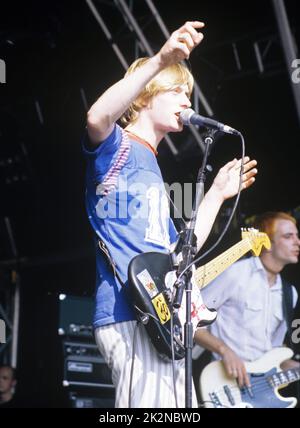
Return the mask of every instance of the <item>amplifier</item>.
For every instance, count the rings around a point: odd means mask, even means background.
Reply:
[[[90,340],[93,339],[92,319],[94,307],[94,301],[92,297],[82,296],[76,296],[60,294],[59,297],[59,326],[58,331],[59,335],[82,339],[86,339]]]
[[[114,388],[111,377],[111,371],[105,362],[98,349],[94,343],[90,343],[70,341],[63,341],[64,365],[64,373],[63,386],[78,386],[103,388],[112,389]]]
[[[70,403],[72,408],[114,408],[115,400],[114,393],[108,393],[104,396],[97,394],[93,395],[89,394],[80,394],[77,392],[71,392],[69,395]]]

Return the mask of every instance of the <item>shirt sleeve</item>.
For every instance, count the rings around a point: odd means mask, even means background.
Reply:
[[[97,145],[93,145],[90,141],[87,130],[87,128],[82,138],[82,146],[83,152],[86,157],[96,157],[103,152],[107,153],[111,153],[115,152],[118,148],[120,144],[121,140],[121,129],[116,123],[110,135],[104,140]]]
[[[87,131],[85,133],[82,139],[82,149],[87,162],[88,171],[88,175],[95,181],[100,182],[114,162],[121,144],[122,138],[122,130],[116,123],[110,135],[98,145],[97,145],[93,151],[91,144],[89,144],[89,139]]]

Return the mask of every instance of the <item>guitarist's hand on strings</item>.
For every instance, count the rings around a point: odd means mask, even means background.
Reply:
[[[225,369],[228,376],[235,378],[238,382],[239,388],[244,386],[249,387],[251,386],[249,378],[243,361],[238,357],[234,351],[232,351],[229,347],[225,346],[221,353],[222,358]]]

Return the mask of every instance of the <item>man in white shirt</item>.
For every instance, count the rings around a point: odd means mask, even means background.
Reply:
[[[227,374],[237,379],[240,386],[250,386],[250,381],[245,368],[244,361],[254,361],[273,348],[282,345],[288,328],[286,315],[283,308],[284,293],[290,293],[292,303],[291,307],[295,307],[297,300],[297,293],[294,287],[283,282],[280,273],[287,264],[293,264],[298,262],[300,242],[295,219],[286,213],[280,212],[268,212],[258,217],[255,226],[259,230],[268,234],[272,245],[270,250],[263,250],[259,258],[251,257],[235,263],[202,291],[203,300],[208,307],[212,307],[218,310],[217,320],[207,329],[198,329],[195,334],[196,343],[213,352],[214,357],[223,361]],[[282,369],[299,367],[299,363],[293,360],[287,360],[282,365]]]

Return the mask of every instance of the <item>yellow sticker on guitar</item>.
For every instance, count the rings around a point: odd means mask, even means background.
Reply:
[[[168,306],[162,293],[161,293],[156,296],[156,297],[152,299],[152,303],[158,316],[161,323],[161,324],[165,324],[166,322],[170,320],[171,316]]]

